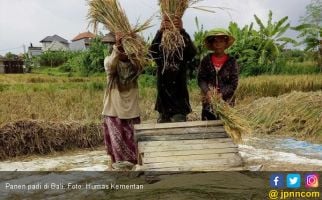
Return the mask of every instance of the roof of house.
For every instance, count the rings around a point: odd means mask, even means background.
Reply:
[[[102,38],[102,42],[109,43],[115,43],[115,34],[111,32],[107,34]]]
[[[48,36],[44,38],[44,39],[40,41],[40,43],[49,42],[57,41],[63,43],[68,44],[68,41],[65,39],[57,35],[52,35],[54,36]]]
[[[73,41],[77,41],[78,40],[90,38],[94,38],[95,36],[96,35],[92,33],[88,31],[89,32],[84,32],[79,34],[71,40]]]

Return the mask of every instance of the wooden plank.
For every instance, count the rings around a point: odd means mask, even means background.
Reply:
[[[208,139],[192,140],[188,140],[170,141],[143,141],[139,142],[139,145],[143,147],[148,146],[168,146],[177,145],[181,145],[192,144],[190,145],[199,144],[208,144],[225,143],[233,143],[231,138],[218,138],[214,139]]]
[[[217,127],[200,127],[182,128],[163,129],[158,129],[140,130],[136,130],[135,133],[135,137],[142,136],[140,135],[145,135],[150,136],[148,135],[155,136],[165,135],[178,134],[176,135],[182,134],[186,134],[205,133],[217,133],[217,132],[221,133],[225,132],[225,131],[224,127],[220,126],[215,126]]]
[[[238,153],[238,149],[236,148],[224,148],[220,149],[209,149],[187,150],[179,150],[159,152],[160,151],[154,152],[146,152],[142,153],[146,159],[147,158],[151,157],[154,158],[165,157],[172,156],[195,155],[202,155],[213,154],[232,153]]]
[[[170,145],[156,145],[142,146],[139,142],[138,148],[140,153],[154,152],[158,152],[177,151],[193,150],[212,149],[217,149],[236,148],[237,150],[237,146],[231,142],[232,143],[215,143],[195,144],[186,144],[180,145],[180,143],[177,145],[174,144]]]
[[[202,155],[204,154],[194,155],[177,155],[161,157],[147,157],[144,155],[143,159],[143,163],[144,165],[150,163],[157,163],[172,162],[189,161],[193,161],[197,162],[199,160],[204,160],[223,159],[232,159],[236,157],[237,156],[236,153],[220,153],[214,154],[216,153],[212,154],[208,154]]]
[[[180,134],[179,135],[175,134],[155,136],[151,136],[141,135],[137,136],[137,140],[138,142],[143,141],[167,141],[182,140],[186,140],[205,139],[224,138],[228,138],[228,135],[224,132],[220,133],[202,133],[188,134],[184,135]]]
[[[163,162],[153,163],[143,164],[144,168],[148,170],[149,169],[159,168],[158,169],[162,168],[181,167],[179,168],[188,167],[206,167],[213,168],[226,166],[233,167],[238,167],[242,166],[242,161],[240,157],[236,155],[234,158],[225,159],[221,158],[219,158],[212,160],[197,160],[199,161],[194,160],[180,161],[172,162],[174,161],[168,162]]]
[[[174,128],[179,128],[198,127],[202,127],[217,126],[221,126],[223,125],[222,121],[218,120],[215,120],[211,121],[192,121],[186,122],[168,123],[150,124],[138,124],[134,126],[135,130],[139,130],[158,129],[162,129],[169,128],[167,129]]]
[[[163,146],[155,147],[149,147],[139,148],[140,153],[160,152],[179,151],[195,150],[210,149],[221,149],[234,148],[237,150],[238,150],[238,146],[237,148],[234,144],[225,144],[216,146],[212,145],[197,145],[191,146],[187,145],[173,146],[161,147]]]

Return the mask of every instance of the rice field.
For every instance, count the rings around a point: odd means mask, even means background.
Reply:
[[[54,124],[60,134],[68,137],[62,130],[71,123],[82,130],[88,130],[83,137],[75,137],[76,133],[71,130],[70,135],[77,139],[78,145],[71,145],[70,148],[78,148],[79,146],[90,147],[94,145],[85,145],[92,141],[96,144],[103,141],[95,137],[101,137],[100,129],[104,90],[106,85],[105,77],[101,76],[88,78],[80,77],[62,77],[37,74],[26,74],[22,75],[0,75],[0,139],[8,138],[8,133],[20,130],[17,126],[11,125],[18,122],[22,123],[33,124],[46,132],[36,137],[25,134],[35,145],[29,152],[48,152],[65,149],[55,143],[52,149],[41,150],[45,146],[36,143],[47,134],[54,135],[51,128],[44,126],[44,122]],[[256,128],[257,132],[268,134],[291,135],[297,138],[313,140],[318,143],[322,143],[321,123],[314,121],[322,118],[321,113],[322,107],[321,103],[322,79],[322,74],[317,75],[271,76],[264,76],[241,78],[239,86],[236,94],[237,100],[236,108],[248,117]],[[143,75],[139,80],[141,116],[142,121],[156,122],[157,113],[154,109],[156,94],[154,77]],[[188,120],[200,120],[201,106],[200,92],[195,81],[189,81],[190,101],[193,111],[188,117]],[[297,94],[293,91],[302,91],[303,97],[299,96],[292,103],[284,100],[294,98],[287,95]],[[9,155],[21,155],[17,152],[8,152],[2,157]],[[17,135],[12,135],[13,140],[18,139]],[[85,136],[94,134],[94,138]],[[295,110],[297,104],[302,106]],[[311,126],[303,125],[304,121]],[[316,101],[307,101],[312,98]]]
[[[105,77],[93,77],[89,78],[79,77],[58,77],[46,75],[32,74],[26,74],[22,75],[0,75],[0,125],[10,122],[23,119],[36,119],[54,121],[74,121],[99,122],[101,118],[100,114],[103,102],[103,95],[106,84]],[[301,91],[305,92],[322,90],[322,74],[318,75],[270,76],[264,76],[241,78],[240,82],[236,95],[238,105],[248,104],[261,97],[274,97],[294,91]],[[156,119],[157,114],[154,110],[154,104],[156,96],[154,77],[147,76],[143,75],[140,80],[140,102],[143,121]],[[190,97],[190,102],[193,108],[194,113],[191,114],[193,119],[197,118],[201,108],[200,97],[200,92],[194,80],[189,83]]]

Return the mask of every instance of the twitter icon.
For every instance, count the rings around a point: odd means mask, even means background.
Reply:
[[[300,174],[288,174],[287,177],[287,187],[290,188],[300,188],[301,182],[301,178]]]

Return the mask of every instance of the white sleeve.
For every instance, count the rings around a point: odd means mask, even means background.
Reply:
[[[104,67],[106,72],[113,71],[115,70],[117,65],[118,65],[119,59],[119,52],[116,46],[114,44],[113,46],[113,50],[110,56],[107,56],[104,60]]]

